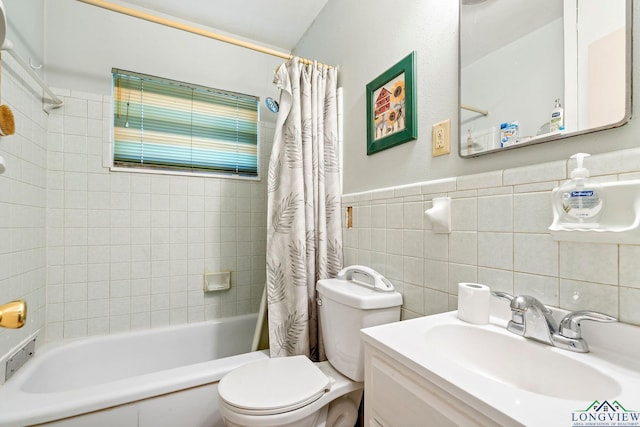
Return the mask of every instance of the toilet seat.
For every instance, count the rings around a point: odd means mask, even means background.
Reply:
[[[266,415],[279,414],[301,408],[315,401],[324,395],[330,388],[331,379],[326,375],[312,362],[305,355],[262,360],[244,365],[234,370],[221,379],[218,385],[218,393],[223,402],[232,407],[235,412],[250,415]]]

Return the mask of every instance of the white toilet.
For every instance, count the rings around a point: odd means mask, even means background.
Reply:
[[[400,320],[400,309],[402,297],[388,280],[370,268],[361,266],[350,266],[341,271],[336,279],[320,280],[317,285],[320,324],[328,362],[313,363],[305,356],[282,357],[253,362],[238,368],[223,377],[218,386],[220,412],[228,427],[304,427],[321,426],[352,427],[355,423],[363,389],[364,369],[363,347],[359,334],[360,329]]]

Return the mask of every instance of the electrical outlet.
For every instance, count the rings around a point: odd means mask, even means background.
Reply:
[[[434,124],[432,128],[432,156],[434,157],[450,153],[450,120],[446,120],[441,122]]]

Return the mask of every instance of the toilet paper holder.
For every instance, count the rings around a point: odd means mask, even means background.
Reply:
[[[433,207],[425,211],[425,215],[431,221],[434,233],[451,233],[451,197],[438,197],[432,199]]]

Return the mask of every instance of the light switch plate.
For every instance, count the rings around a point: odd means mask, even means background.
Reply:
[[[450,120],[446,120],[441,122],[434,124],[432,128],[432,156],[434,157],[450,153]]]

